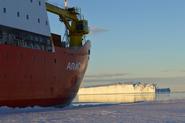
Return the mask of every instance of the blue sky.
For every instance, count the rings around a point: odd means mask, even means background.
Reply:
[[[93,1],[85,0],[70,0],[68,5],[72,6],[72,5],[81,7],[83,15],[89,20],[89,24],[93,31],[88,37],[92,42],[91,57],[87,73],[87,75],[122,75],[126,78],[147,77],[185,77],[185,56],[184,58],[185,50],[185,0],[91,0]],[[49,17],[51,26],[52,26],[51,30],[54,32],[61,33],[63,29],[56,23],[57,19],[56,17],[50,14]],[[63,4],[63,0],[49,0],[57,3]]]

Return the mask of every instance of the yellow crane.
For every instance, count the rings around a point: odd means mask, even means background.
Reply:
[[[77,9],[75,8],[67,8],[66,4],[65,3],[65,8],[61,8],[57,6],[50,3],[46,3],[46,7],[47,11],[48,11],[55,14],[59,16],[60,20],[64,23],[66,27],[68,32],[69,42],[69,46],[72,47],[78,47],[82,46],[82,41],[84,36],[89,33],[88,22],[87,20],[81,18],[80,16],[81,16]]]

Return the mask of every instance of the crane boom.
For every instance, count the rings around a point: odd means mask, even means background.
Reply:
[[[67,8],[67,7],[64,9],[54,5],[50,3],[46,3],[46,10],[59,16],[60,17],[60,21],[62,21],[65,25],[67,29],[69,41],[70,47],[78,47],[82,45],[82,41],[84,36],[89,33],[88,24],[87,20],[85,20],[77,17],[81,14],[77,12],[77,9],[73,8]]]
[[[70,19],[71,19],[75,21],[76,20],[78,20],[77,15],[77,14],[79,14],[74,11],[70,11],[66,9],[64,9],[49,3],[46,3],[46,10],[57,15]]]

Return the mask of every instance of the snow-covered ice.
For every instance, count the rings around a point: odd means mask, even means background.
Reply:
[[[98,104],[98,103],[93,105],[91,104],[78,104],[72,105],[63,109],[50,107],[48,108],[43,108],[39,107],[19,109],[17,108],[14,109],[5,107],[0,108],[0,123],[185,123],[185,100],[169,100],[167,101],[142,102],[141,103],[119,104]]]
[[[82,88],[80,88],[78,94],[82,95],[83,94],[89,94],[87,95],[94,94],[124,94],[124,93],[128,94],[132,94],[149,93],[155,93],[156,89],[156,85],[155,84],[139,83],[118,83],[114,84],[98,86],[93,86]]]

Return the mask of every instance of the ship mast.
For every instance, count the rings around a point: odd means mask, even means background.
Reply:
[[[68,4],[68,0],[64,0],[64,8],[67,9]]]
[[[63,42],[66,37],[66,42],[69,43],[69,36],[68,38],[69,35],[67,27],[65,27],[65,33],[63,37]],[[64,9],[66,9],[67,11],[68,5],[68,0],[64,0]]]

